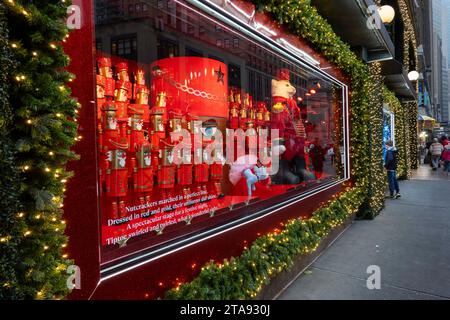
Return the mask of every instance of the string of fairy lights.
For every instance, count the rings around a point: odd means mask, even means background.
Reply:
[[[383,160],[383,94],[382,90],[384,77],[381,74],[381,62],[374,62],[369,65],[370,72],[372,80],[370,82],[370,90],[372,93],[370,96],[370,110],[371,144],[370,146],[371,154],[370,177],[383,177],[384,173]],[[369,196],[369,210],[368,214],[373,217],[379,213],[384,206],[384,197],[387,184],[386,179],[370,179]]]
[[[20,284],[25,287],[26,296],[38,299],[62,299],[67,293],[66,280],[67,276],[66,272],[67,266],[71,263],[67,251],[67,239],[64,235],[66,221],[62,219],[62,213],[66,184],[71,175],[65,168],[67,161],[76,157],[69,149],[75,142],[81,140],[82,136],[77,134],[76,118],[81,105],[70,97],[71,93],[66,84],[74,80],[73,76],[65,71],[52,70],[52,78],[46,78],[31,67],[39,66],[44,68],[53,63],[68,65],[68,58],[64,55],[61,43],[67,41],[69,35],[63,19],[69,4],[62,0],[58,11],[61,16],[52,21],[46,20],[51,18],[38,8],[49,4],[32,4],[25,6],[18,1],[4,0],[9,12],[14,18],[15,27],[49,32],[49,40],[31,39],[31,34],[11,33],[12,38],[16,34],[24,38],[10,39],[9,46],[14,57],[19,62],[12,79],[16,81],[14,101],[19,101],[22,105],[15,110],[15,122],[14,135],[20,135],[18,142],[24,141],[20,147],[16,162],[22,174],[22,197],[28,199],[30,193],[36,200],[28,200],[21,211],[16,214],[16,219],[22,221],[23,229],[20,247],[31,256],[25,258],[34,261],[28,265]],[[0,236],[0,242],[6,244],[12,240],[12,235],[5,234]],[[47,97],[41,98],[41,92],[49,92]],[[7,287],[12,283],[6,282],[0,285]],[[55,6],[50,12],[55,13]],[[35,281],[32,285],[31,278]]]
[[[414,26],[413,21],[411,17],[411,13],[405,0],[398,0],[400,15],[404,25],[404,38],[403,42],[404,60],[404,66],[409,67],[411,66],[410,55],[410,50],[413,49],[414,66],[418,69],[419,63],[417,48],[417,37]],[[418,169],[418,159],[417,155],[418,145],[418,104],[415,102],[409,102],[404,104],[407,111],[408,122],[407,121],[409,149],[408,154],[409,164],[411,169]],[[418,94],[418,81],[415,82],[415,90]],[[411,170],[408,170],[407,177],[411,177]]]

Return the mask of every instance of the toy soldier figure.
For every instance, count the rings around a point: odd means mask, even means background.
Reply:
[[[128,64],[124,62],[120,62],[122,63],[119,63],[115,66],[116,70],[117,78],[118,80],[123,82],[125,87],[126,87],[127,93],[127,100],[131,101],[132,97],[132,83],[130,82],[128,70]]]
[[[136,165],[133,169],[133,187],[134,191],[138,193],[151,192],[153,189],[153,182],[154,184],[153,175],[154,175],[151,161],[152,153],[152,146],[148,142],[144,142],[137,147],[136,152]]]

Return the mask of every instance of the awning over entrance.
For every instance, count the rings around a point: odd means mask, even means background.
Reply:
[[[418,120],[421,121],[434,121],[435,123],[436,119],[433,118],[425,115],[419,115]]]

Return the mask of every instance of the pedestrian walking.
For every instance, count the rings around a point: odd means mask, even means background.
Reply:
[[[387,171],[388,180],[389,184],[390,196],[393,199],[397,199],[401,197],[400,191],[397,179],[396,173],[398,161],[398,152],[391,140],[387,140],[386,145],[387,149],[385,161],[385,167]]]
[[[450,144],[447,144],[444,149],[443,153],[442,154],[442,160],[444,163],[444,172],[447,172],[447,176],[449,176],[450,174]]]
[[[449,139],[448,141],[447,135],[446,137],[445,135],[441,137],[441,143],[444,147],[448,145],[449,143]]]
[[[434,137],[433,142],[430,147],[431,158],[432,162],[432,166],[434,171],[437,170],[442,153],[444,149],[443,145],[442,145],[436,137],[435,139]]]

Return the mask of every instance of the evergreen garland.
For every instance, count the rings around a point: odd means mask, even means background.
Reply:
[[[69,34],[65,22],[70,1],[50,0],[25,0],[21,1],[5,0],[2,4],[2,35],[4,35],[1,56],[2,62],[10,53],[12,62],[4,80],[2,77],[2,101],[5,92],[9,93],[5,105],[9,106],[10,114],[6,120],[2,115],[3,131],[1,142],[4,152],[1,159],[2,173],[1,195],[6,191],[9,199],[0,199],[12,203],[9,207],[2,205],[1,238],[6,240],[0,243],[2,258],[2,273],[0,278],[1,298],[48,299],[63,299],[68,292],[66,268],[71,262],[63,252],[67,239],[64,233],[65,223],[62,219],[65,184],[71,174],[65,170],[66,162],[77,158],[70,150],[77,138],[77,126],[74,121],[78,106],[66,84],[74,77],[63,69],[69,64],[69,59],[64,53],[61,44]],[[12,173],[5,178],[3,167]],[[10,34],[4,33],[5,22]]]
[[[411,176],[410,153],[410,134],[408,122],[408,112],[406,106],[406,104],[402,104],[394,94],[385,87],[383,89],[384,102],[388,104],[394,114],[395,118],[395,144],[398,151],[398,160],[397,175],[399,179],[407,179]]]
[[[7,21],[6,20],[4,3],[0,1],[0,70],[3,70],[0,74],[0,171],[2,175],[0,182],[0,293],[0,300],[9,299],[19,299],[23,297],[16,289],[18,283],[15,268],[18,264],[20,260],[18,253],[18,246],[20,242],[21,234],[20,232],[23,228],[22,222],[16,220],[16,213],[20,211],[20,203],[18,199],[19,189],[19,172],[14,164],[14,147],[9,135],[8,131],[12,124],[13,114],[9,102],[9,93],[10,85],[8,75],[15,65],[9,50]]]
[[[362,196],[359,188],[348,188],[346,192],[342,193],[339,197],[329,202],[314,213],[312,218],[306,220],[294,219],[286,223],[283,229],[272,232],[259,238],[237,258],[226,259],[221,263],[211,262],[203,267],[198,277],[188,284],[182,284],[166,293],[166,299],[181,299],[192,300],[196,299],[207,300],[231,300],[255,298],[265,285],[269,284],[271,278],[277,274],[292,267],[296,256],[309,254],[316,250],[322,238],[326,236],[330,231],[340,225],[351,215],[357,212],[361,202],[357,202]]]

